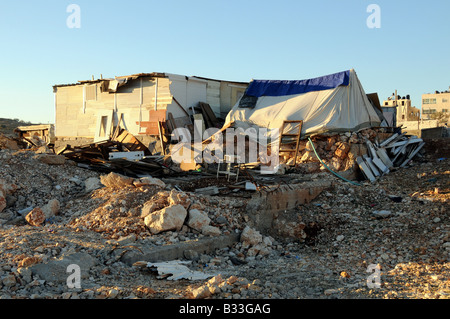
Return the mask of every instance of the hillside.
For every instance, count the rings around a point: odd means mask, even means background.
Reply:
[[[34,125],[34,124],[30,122],[26,122],[22,120],[16,119],[10,119],[0,118],[0,133],[7,134],[13,134],[13,130],[19,126],[21,126]]]

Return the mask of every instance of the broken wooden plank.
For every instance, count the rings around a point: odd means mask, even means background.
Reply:
[[[363,155],[363,157],[366,163],[371,170],[374,176],[377,177],[381,176],[381,175],[376,166],[372,163],[372,159],[367,155]]]
[[[400,134],[396,133],[390,137],[382,142],[381,142],[379,146],[382,147],[386,146],[388,144],[397,138],[399,135]]]
[[[373,162],[379,169],[383,174],[387,174],[390,171],[388,167],[377,157],[372,160]]]
[[[207,124],[209,129],[211,127],[216,127],[218,123],[218,121],[216,117],[209,104],[203,102],[199,102],[199,106],[203,115],[204,115],[205,121]]]
[[[359,167],[363,173],[366,178],[373,182],[376,180],[375,176],[373,175],[370,169],[365,162],[362,157],[358,157],[356,160]]]
[[[384,148],[380,148],[376,150],[376,153],[383,163],[389,168],[395,167],[394,166],[392,162],[386,152]]]
[[[377,157],[375,148],[374,147],[372,143],[368,140],[366,140],[366,144],[369,150],[370,154],[371,157],[373,158]]]
[[[119,132],[118,136],[110,140],[113,142],[119,143],[123,146],[130,151],[144,151],[145,156],[146,155],[151,155],[151,153],[149,149],[132,134],[128,132],[128,131],[124,129],[120,129]]]
[[[404,167],[418,152],[422,149],[425,144],[425,142],[423,142],[416,147],[416,148],[408,157],[400,166],[400,167]]]

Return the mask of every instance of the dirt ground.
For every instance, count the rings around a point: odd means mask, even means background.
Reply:
[[[99,178],[100,174],[68,164],[52,166],[37,161],[31,152],[0,151],[0,179],[17,186],[16,190],[6,197],[8,206],[0,215],[0,299],[188,299],[193,298],[228,299],[450,299],[450,293],[450,167],[448,139],[426,141],[426,155],[404,168],[393,171],[372,183],[363,180],[360,186],[352,185],[328,173],[316,174],[315,178],[334,179],[333,186],[325,190],[314,200],[285,213],[285,217],[302,226],[307,238],[276,237],[254,231],[261,236],[256,246],[243,241],[208,254],[194,254],[188,258],[190,270],[210,275],[207,279],[195,280],[184,279],[172,280],[158,274],[153,268],[127,265],[120,259],[126,251],[169,245],[191,240],[199,240],[210,237],[185,225],[180,230],[151,234],[140,216],[144,203],[169,195],[172,184],[167,183],[165,190],[154,186],[113,189],[102,187],[87,192],[84,183],[88,178]],[[181,181],[178,185],[196,207],[207,214],[213,227],[219,228],[222,234],[241,232],[248,226],[254,227],[247,218],[246,197],[210,196],[195,194],[196,189],[208,186],[225,186],[226,181],[209,183],[201,179],[194,182]],[[80,287],[69,287],[67,279],[70,273],[49,275],[44,271],[76,255],[86,266]],[[41,207],[54,198],[61,204],[58,213],[38,226],[29,225],[18,211],[27,207]]]

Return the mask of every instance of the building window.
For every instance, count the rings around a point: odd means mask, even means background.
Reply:
[[[442,109],[442,113],[447,113],[448,111],[448,109]]]
[[[423,99],[423,104],[436,104],[436,99]]]
[[[85,97],[86,101],[96,101],[97,99],[97,86],[95,85],[89,85],[85,87],[86,93]]]
[[[443,97],[442,102],[443,103],[448,103],[448,99],[444,99]]]

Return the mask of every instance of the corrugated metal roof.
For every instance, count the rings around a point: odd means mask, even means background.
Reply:
[[[60,87],[73,86],[85,84],[90,84],[99,83],[104,81],[108,81],[119,80],[119,81],[124,80],[126,81],[143,77],[166,77],[166,73],[154,72],[152,73],[140,73],[131,75],[121,76],[117,76],[113,78],[107,78],[92,80],[81,80],[76,83],[63,84],[59,84],[53,85],[53,88]]]
[[[144,77],[163,78],[169,77],[170,73],[153,72],[151,73],[141,73],[123,76],[117,76],[113,78],[105,78],[93,80],[82,80],[75,83],[65,84],[61,84],[53,85],[54,89],[58,87],[76,86],[78,85],[100,83],[106,81],[110,82],[113,81],[118,81],[119,85],[117,87],[124,85],[130,80],[132,80]],[[178,75],[187,79],[191,78],[210,81],[224,82],[241,85],[248,85],[248,82],[230,81],[209,78],[196,76],[188,77],[189,76]]]

